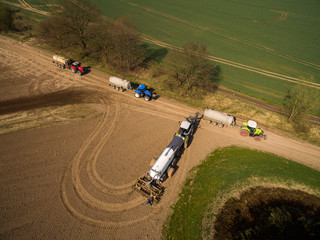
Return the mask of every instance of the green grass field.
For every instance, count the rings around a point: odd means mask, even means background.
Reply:
[[[113,19],[125,16],[134,21],[138,29],[143,33],[160,41],[177,46],[182,46],[184,42],[189,41],[201,42],[206,44],[210,55],[277,74],[286,75],[283,80],[222,63],[216,63],[221,65],[224,77],[223,85],[230,88],[280,105],[284,96],[289,88],[301,80],[318,84],[309,87],[317,88],[320,95],[320,64],[318,60],[320,56],[320,2],[310,0],[304,1],[300,0],[288,1],[264,1],[260,0],[253,2],[246,0],[232,1],[202,0],[198,1],[184,0],[170,1],[138,0],[126,1],[106,0],[96,0],[102,10],[103,14]]]
[[[286,0],[281,2],[272,0],[258,0],[253,2],[248,0],[233,0],[229,1],[207,0],[192,1],[192,0],[163,1],[147,0],[95,0],[104,15],[112,19],[116,19],[120,17],[128,17],[135,23],[139,31],[148,36],[167,44],[180,47],[187,41],[193,41],[207,44],[210,56],[214,56],[217,64],[221,66],[224,78],[222,84],[227,87],[264,100],[281,105],[284,97],[290,87],[296,84],[303,84],[316,90],[316,94],[320,96],[320,2],[316,0]],[[36,8],[48,10],[43,1],[37,0],[28,0],[27,3]],[[315,114],[320,116],[320,108],[314,110]],[[11,2],[17,3],[20,1],[12,0]]]
[[[304,190],[302,186],[317,192],[319,198],[320,184],[320,172],[297,163],[275,155],[258,151],[233,146],[216,150],[200,165],[192,169],[180,194],[180,198],[173,208],[173,212],[171,216],[167,221],[163,230],[164,239],[202,239],[203,230],[206,230],[203,224],[203,220],[207,213],[212,211],[212,204],[219,199],[228,198],[232,196],[232,192],[236,192],[241,189],[268,183],[277,186],[283,185],[293,189],[296,184],[300,190]]]

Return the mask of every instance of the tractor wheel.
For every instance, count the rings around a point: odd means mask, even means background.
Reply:
[[[189,136],[186,136],[187,140],[186,138],[184,142],[184,147],[185,149],[189,147]]]
[[[144,101],[150,101],[151,100],[150,96],[146,95],[145,95],[144,99],[146,100]]]
[[[76,70],[73,68],[71,68],[71,71],[74,73],[76,73]]]
[[[249,131],[245,130],[246,129],[241,129],[240,131],[240,135],[244,136],[248,136],[249,135]]]
[[[168,178],[171,178],[173,175],[175,171],[175,168],[171,167],[168,171],[167,175],[168,173]]]
[[[256,141],[260,141],[262,137],[260,136],[254,136],[254,138]]]
[[[177,157],[180,156],[178,155],[182,153],[178,153],[172,162],[171,167],[175,168],[177,164]],[[179,150],[179,152],[180,152],[180,151]]]
[[[140,98],[140,94],[136,92],[135,95],[136,98]]]
[[[81,76],[82,76],[82,72],[80,71],[78,71],[78,75]]]
[[[150,167],[152,167],[156,161],[156,159],[154,157],[150,162]]]

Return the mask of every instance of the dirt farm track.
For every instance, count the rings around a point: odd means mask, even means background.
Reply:
[[[43,108],[53,121],[62,119],[61,124],[48,124],[44,127],[10,132],[0,134],[0,192],[0,239],[160,239],[162,225],[170,211],[170,205],[174,203],[182,186],[188,171],[203,160],[210,152],[219,147],[231,145],[239,145],[274,153],[320,170],[320,148],[268,132],[268,141],[256,142],[252,139],[241,137],[237,128],[217,128],[203,122],[195,134],[192,144],[184,153],[178,164],[179,168],[173,178],[164,183],[166,191],[159,204],[151,206],[146,204],[146,199],[130,189],[136,178],[141,176],[148,170],[150,160],[160,154],[178,128],[178,122],[200,110],[163,98],[149,102],[134,97],[133,93],[129,91],[121,93],[109,87],[107,83],[108,76],[93,69],[90,73],[81,77],[66,70],[62,70],[53,65],[51,54],[5,37],[0,37],[0,130],[14,115],[21,123],[33,112],[39,113],[39,121],[43,120],[39,111]],[[69,119],[56,113],[56,109],[65,105],[74,106],[85,104],[97,113],[95,117]]]

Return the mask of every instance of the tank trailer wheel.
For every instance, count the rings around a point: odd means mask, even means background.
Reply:
[[[240,135],[244,136],[248,136],[249,135],[249,131],[245,130],[246,129],[241,129],[240,131]]]
[[[136,92],[135,95],[136,98],[140,98],[140,94]]]
[[[168,173],[168,178],[171,178],[173,175],[175,171],[175,168],[171,167],[168,171],[167,175]]]

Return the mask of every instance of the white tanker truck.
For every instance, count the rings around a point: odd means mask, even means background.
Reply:
[[[226,113],[221,113],[221,112],[210,109],[207,108],[204,112],[203,117],[203,119],[207,122],[211,124],[213,124],[219,127],[230,126],[235,127],[236,125],[236,118],[233,116]]]
[[[113,76],[112,75],[109,79],[109,85],[115,89],[117,89],[121,91],[128,90],[132,90],[132,88],[131,83],[127,80],[123,79]]]

